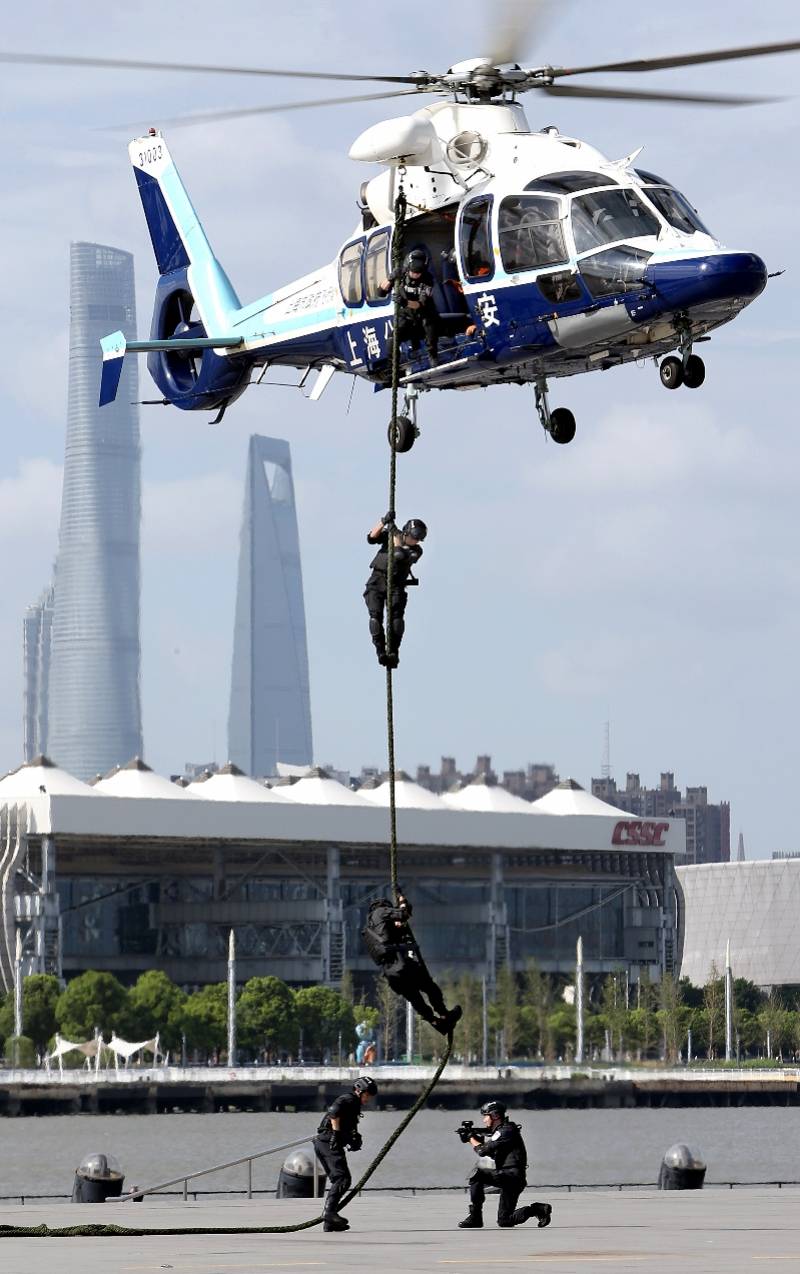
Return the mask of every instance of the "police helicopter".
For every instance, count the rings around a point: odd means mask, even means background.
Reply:
[[[694,350],[760,294],[768,279],[765,263],[753,252],[725,248],[706,226],[689,200],[672,182],[637,164],[641,148],[612,160],[583,139],[562,135],[554,125],[531,130],[518,98],[532,90],[549,97],[735,106],[772,99],[576,84],[573,77],[600,72],[638,73],[798,50],[800,41],[584,66],[520,65],[516,52],[531,13],[518,16],[502,25],[491,55],[457,63],[442,75],[421,71],[399,76],[258,70],[248,74],[381,82],[387,89],[364,98],[433,95],[433,104],[366,129],[350,147],[350,158],[383,167],[359,188],[360,220],[334,260],[244,306],[207,240],[161,132],[154,129],[130,143],[129,152],[159,272],[149,340],[128,340],[119,330],[102,340],[101,406],[116,398],[125,353],[144,353],[164,404],[222,414],[254,382],[281,365],[317,375],[308,397],[318,399],[336,371],[362,378],[381,388],[390,384],[393,301],[383,290],[391,269],[395,198],[401,181],[407,202],[403,244],[428,264],[441,339],[435,360],[430,350],[402,345],[400,384],[405,395],[394,438],[397,450],[408,451],[417,435],[416,408],[420,391],[532,383],[540,424],[555,442],[568,443],[575,435],[575,418],[567,407],[549,408],[548,383],[554,379],[648,359],[655,361],[663,387],[697,389],[705,379],[704,361]],[[0,54],[1,61],[243,73],[245,69],[31,54]],[[331,105],[331,100],[286,106]]]

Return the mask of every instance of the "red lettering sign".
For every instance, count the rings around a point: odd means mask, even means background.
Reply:
[[[638,820],[620,821],[615,826],[612,837],[612,844],[621,846],[654,847],[663,847],[665,843],[664,836],[670,825],[666,822],[653,822]]]

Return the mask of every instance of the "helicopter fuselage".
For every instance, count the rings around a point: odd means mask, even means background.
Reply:
[[[408,205],[402,249],[423,248],[435,282],[434,299],[441,335],[438,363],[432,366],[426,348],[402,347],[402,379],[421,388],[473,388],[503,383],[536,383],[680,351],[685,361],[693,344],[733,318],[766,286],[766,266],[755,253],[728,250],[708,231],[687,199],[670,182],[633,165],[637,154],[613,162],[582,140],[560,136],[554,128],[532,133],[519,106],[439,103],[403,120],[389,121],[363,134],[350,153],[359,158],[382,159],[388,166],[362,188],[362,220],[333,261],[248,306],[242,306],[207,243],[160,134],[135,141],[130,150],[160,270],[150,341],[127,347],[149,351],[148,366],[165,399],[184,409],[223,408],[268,367],[326,368],[364,378],[380,386],[388,385],[394,302],[381,289],[391,270],[395,197],[401,180]],[[209,348],[180,348],[184,345],[205,341]]]

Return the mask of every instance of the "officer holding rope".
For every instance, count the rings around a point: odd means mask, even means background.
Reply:
[[[339,1232],[349,1229],[349,1222],[339,1214],[339,1207],[352,1182],[345,1150],[359,1151],[363,1144],[358,1128],[363,1106],[377,1094],[377,1084],[369,1076],[361,1076],[354,1082],[352,1091],[336,1098],[323,1117],[313,1141],[314,1150],[328,1178],[323,1214],[323,1228],[325,1232]]]

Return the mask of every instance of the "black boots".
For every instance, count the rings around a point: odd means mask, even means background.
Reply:
[[[538,1227],[543,1228],[550,1224],[552,1212],[552,1206],[546,1203],[535,1203],[526,1207],[526,1210],[529,1217],[525,1219],[538,1218]]]
[[[349,1229],[349,1222],[343,1217],[335,1213],[325,1214],[323,1228],[324,1232],[341,1232]]]
[[[440,1034],[447,1036],[453,1029],[462,1016],[462,1009],[460,1005],[456,1005],[453,1009],[446,1013],[441,1017],[435,1018],[431,1024]]]
[[[458,1228],[483,1228],[483,1222],[482,1211],[470,1205],[467,1217],[459,1224]]]

